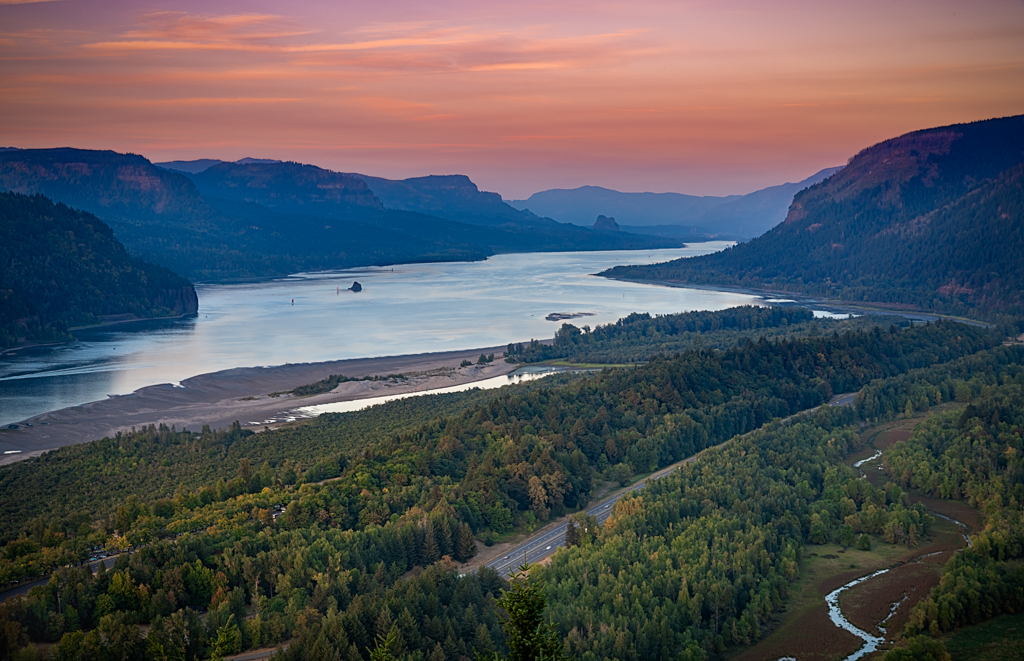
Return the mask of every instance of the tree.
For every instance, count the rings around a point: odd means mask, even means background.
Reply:
[[[465,522],[461,522],[458,527],[458,531],[456,540],[455,557],[458,561],[463,562],[477,554],[476,545],[473,539],[471,530]]]
[[[863,550],[870,551],[872,547],[871,538],[866,534],[861,534],[857,541],[857,549]]]
[[[855,542],[855,532],[852,526],[844,524],[839,529],[839,540],[841,545],[845,548],[854,546]]]
[[[565,543],[567,547],[577,546],[581,543],[581,538],[579,528],[570,520],[566,526]]]
[[[395,651],[398,646],[398,634],[397,625],[392,624],[386,635],[377,634],[376,646],[370,652],[370,661],[396,661]]]
[[[226,655],[238,652],[241,646],[241,640],[238,628],[234,621],[234,614],[231,614],[224,626],[217,629],[217,638],[214,643],[213,650],[210,657],[210,661],[221,661]]]
[[[506,611],[508,616],[502,626],[506,641],[506,645],[510,651],[507,661],[533,661],[566,659],[562,649],[562,644],[552,625],[544,622],[544,613],[547,601],[542,585],[529,579],[530,564],[524,564],[514,573],[509,590],[502,590],[502,596],[497,600],[497,604]],[[497,661],[502,658],[495,652],[491,658]]]
[[[926,635],[919,635],[909,640],[907,648],[896,648],[889,651],[884,657],[884,661],[950,661],[950,656],[943,642]]]

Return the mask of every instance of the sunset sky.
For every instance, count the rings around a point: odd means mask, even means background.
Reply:
[[[1024,1],[862,0],[574,2],[422,0],[248,2],[221,0],[167,2],[63,0],[27,3],[0,0],[0,145],[27,148],[65,146],[138,152],[153,160],[259,157],[301,161],[336,170],[395,177],[464,172],[485,189],[516,199],[543,189],[591,184],[631,191],[730,194],[803,178],[822,168],[839,164],[869,144],[918,128],[1024,113]]]

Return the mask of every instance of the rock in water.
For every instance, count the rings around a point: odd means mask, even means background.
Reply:
[[[613,217],[607,217],[603,215],[599,215],[596,220],[593,226],[593,230],[604,231],[617,232],[620,230],[619,226]]]
[[[360,283],[358,281],[354,281],[353,285],[349,288],[349,290],[354,292],[358,292],[362,291],[362,287]]]

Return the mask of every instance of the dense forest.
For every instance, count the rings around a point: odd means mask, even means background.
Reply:
[[[41,196],[0,193],[0,348],[12,346],[21,341],[45,343],[70,339],[68,328],[98,323],[113,318],[123,319],[158,317],[195,313],[198,308],[196,293],[189,281],[161,267],[131,258],[106,224],[91,214],[75,210]]]
[[[195,280],[225,280],[283,275],[294,272],[401,263],[482,259],[497,253],[515,252],[676,247],[680,242],[659,237],[601,233],[551,221],[505,218],[498,224],[481,225],[420,213],[386,208],[359,177],[296,163],[221,163],[196,176],[159,168],[140,155],[66,148],[0,151],[0,190],[41,194],[104,219],[133,256],[164,266]],[[524,215],[504,204],[511,214]]]
[[[529,526],[587,503],[597,479],[627,480],[633,473],[646,473],[775,419],[824,403],[835,393],[851,392],[876,379],[960,357],[993,346],[999,338],[991,332],[958,324],[941,323],[898,329],[864,331],[809,339],[751,342],[722,352],[692,351],[673,357],[655,357],[645,366],[572,379],[558,387],[533,386],[497,396],[471,395],[480,398],[460,411],[457,396],[385,406],[358,413],[325,415],[304,425],[257,434],[239,429],[193,432],[151,428],[84,445],[70,446],[0,469],[0,522],[6,540],[31,529],[58,538],[75,535],[82,522],[131,496],[165,498],[176,514],[190,512],[199,504],[223,501],[270,486],[309,483],[331,478],[332,518],[340,524],[387,519],[415,505],[430,512],[443,497],[477,533]],[[148,538],[163,525],[159,518],[140,522],[139,539]],[[24,563],[11,568],[0,562],[0,572],[13,570],[12,578],[24,577]],[[250,468],[244,479],[236,474],[243,459]],[[448,401],[456,412],[438,417]],[[372,498],[358,496],[372,485]]]
[[[1004,612],[1018,612],[1024,608],[1024,568],[1017,559],[1024,555],[1024,521],[1022,515],[1024,494],[1024,370],[1005,370],[999,383],[984,388],[979,396],[969,395],[970,402],[961,410],[934,416],[917,428],[911,439],[894,447],[885,457],[886,472],[903,485],[940,498],[963,499],[985,514],[985,528],[973,537],[972,546],[949,561],[942,580],[929,597],[916,606],[907,627],[908,635],[924,632],[935,636],[958,627],[977,623]]]
[[[797,194],[785,221],[763,236],[717,254],[674,261],[658,265],[617,267],[601,275],[634,280],[665,280],[774,289],[838,297],[847,300],[914,306],[959,314],[1019,314],[1024,308],[1024,166],[1024,115],[918,131],[880,143],[857,154],[841,172]]]
[[[743,306],[716,312],[693,312],[652,316],[646,313],[634,313],[615,322],[592,329],[565,323],[556,333],[553,343],[547,344],[536,341],[507,345],[506,361],[529,363],[558,360],[578,364],[625,364],[645,361],[658,354],[669,355],[692,349],[725,349],[743,342],[746,338],[775,340],[785,338],[814,336],[826,333],[865,329],[877,326],[882,321],[875,317],[862,317],[846,320],[823,319],[816,321],[810,309]],[[891,317],[902,324],[906,324],[903,319]]]
[[[28,640],[57,643],[52,654],[61,659],[156,659],[207,656],[291,639],[288,656],[297,659],[365,658],[379,637],[396,629],[399,658],[457,659],[505,649],[497,600],[504,583],[493,571],[457,578],[454,567],[477,552],[477,539],[532,527],[587,504],[599,480],[627,480],[769,423],[618,506],[610,522],[595,535],[589,531],[541,573],[549,598],[550,620],[577,658],[659,658],[661,639],[695,659],[758,636],[767,613],[780,603],[799,568],[803,545],[870,534],[911,546],[928,531],[929,520],[896,489],[874,490],[837,462],[860,442],[851,428],[855,410],[825,407],[812,422],[770,423],[877,380],[957,360],[997,347],[999,335],[976,327],[941,323],[776,341],[748,341],[724,351],[703,350],[653,358],[644,366],[538,383],[496,394],[480,392],[329,416],[288,429],[253,434],[239,429],[194,433],[152,428],[54,452],[0,469],[5,542],[0,568],[7,581],[70,564],[23,600],[0,607],[0,655],[8,656]],[[120,556],[112,570],[93,575],[74,566],[97,548],[135,550]],[[858,514],[859,529],[845,529],[850,514]],[[722,551],[702,559],[698,547]]]

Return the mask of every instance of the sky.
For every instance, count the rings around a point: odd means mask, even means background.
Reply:
[[[598,185],[625,191],[677,192],[700,195],[739,194],[787,181],[798,181],[825,167],[841,165],[864,147],[911,130],[1024,113],[1024,0],[874,0],[564,1],[504,0],[246,1],[57,0],[38,2],[0,1],[0,145],[33,148],[66,146],[140,153],[151,160],[273,158],[392,178],[453,173],[467,174],[482,188],[515,200],[545,189]]]

